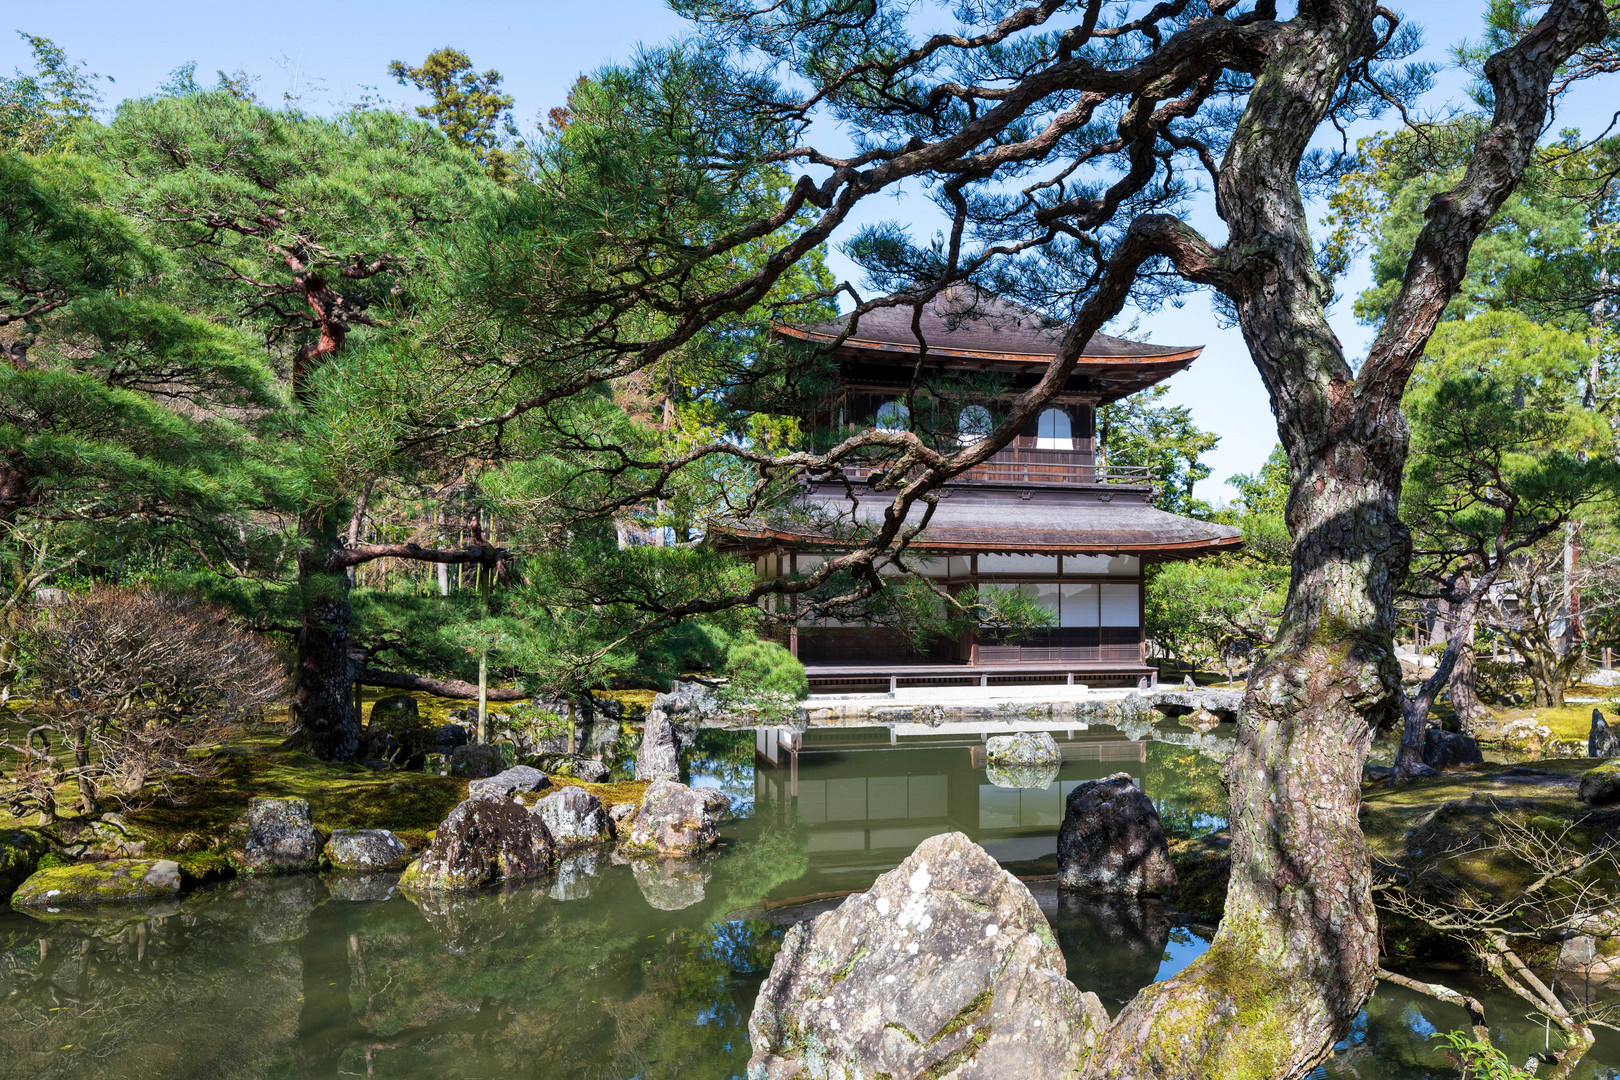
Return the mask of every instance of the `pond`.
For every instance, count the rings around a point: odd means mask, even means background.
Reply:
[[[724,849],[706,860],[616,863],[605,855],[568,859],[554,881],[418,904],[397,893],[392,878],[306,877],[230,882],[202,889],[166,909],[44,921],[0,908],[0,1078],[376,1077],[729,1079],[744,1072],[752,1001],[789,922],[870,884],[928,834],[965,831],[1029,884],[1052,923],[1073,981],[1115,1010],[1141,987],[1192,962],[1206,942],[1152,902],[1086,902],[1040,879],[1056,871],[1055,838],[1066,790],[1086,779],[1128,771],[1154,799],[1169,831],[1190,835],[1225,825],[1216,758],[1172,742],[1180,728],[1143,738],[1100,727],[1054,732],[1065,757],[1056,779],[1040,788],[998,788],[986,774],[981,734],[955,725],[935,730],[900,726],[703,733],[684,756],[693,783],[727,790],[740,814],[723,829]],[[1465,1025],[1461,1011],[1383,987],[1320,1077],[1436,1078],[1452,1075],[1428,1035]],[[1519,1062],[1541,1047],[1544,1035],[1512,1002],[1495,997],[1486,1002]],[[1619,1077],[1620,1045],[1606,1035],[1575,1075]]]

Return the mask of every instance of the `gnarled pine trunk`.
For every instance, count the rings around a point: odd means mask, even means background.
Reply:
[[[351,606],[347,574],[331,559],[337,543],[335,530],[326,516],[312,511],[300,521],[300,534],[307,545],[298,558],[301,616],[292,699],[293,734],[288,742],[322,760],[351,760],[359,749],[360,724],[354,697],[355,666],[350,654]]]

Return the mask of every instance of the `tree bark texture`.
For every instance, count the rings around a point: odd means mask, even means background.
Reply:
[[[477,697],[477,688],[459,680],[437,680],[366,669],[363,678],[353,656],[350,570],[380,558],[402,558],[414,561],[497,567],[502,552],[475,535],[475,544],[458,551],[427,549],[411,543],[346,545],[338,538],[333,516],[311,513],[300,522],[300,534],[306,545],[298,560],[302,610],[292,702],[294,730],[289,743],[323,760],[351,760],[358,751],[361,723],[356,694],[359,683],[421,690],[452,697]],[[494,700],[519,700],[528,696],[521,691],[493,690]]]
[[[1460,732],[1469,735],[1475,734],[1482,711],[1477,692],[1477,671],[1475,650],[1471,640],[1459,649],[1452,675],[1451,690],[1451,700]]]
[[[333,565],[331,554],[336,547],[335,531],[327,517],[311,512],[300,521],[300,532],[307,546],[297,559],[302,607],[292,705],[294,730],[290,743],[323,760],[351,761],[359,747],[360,720],[353,706],[354,664],[350,654],[351,605],[349,583],[343,567]]]
[[[1086,1075],[1124,1078],[1301,1077],[1322,1060],[1348,1029],[1377,981],[1377,932],[1369,861],[1358,819],[1363,765],[1375,726],[1399,708],[1399,669],[1393,650],[1395,590],[1405,577],[1411,544],[1397,514],[1408,434],[1399,399],[1439,316],[1461,280],[1470,247],[1519,180],[1542,128],[1548,84],[1561,61],[1607,28],[1604,8],[1596,2],[1555,3],[1532,33],[1486,65],[1497,94],[1497,112],[1459,186],[1432,201],[1396,301],[1359,375],[1350,368],[1324,314],[1332,289],[1317,269],[1297,177],[1302,155],[1352,64],[1372,48],[1374,5],[1350,2],[1301,5],[1299,15],[1268,38],[1268,51],[1219,173],[1216,203],[1230,230],[1224,250],[1190,239],[1166,252],[1183,276],[1212,284],[1232,300],[1252,358],[1267,386],[1292,475],[1286,516],[1293,542],[1291,586],[1276,641],[1252,671],[1234,754],[1224,769],[1230,795],[1232,869],[1224,918],[1207,954],[1182,972],[1139,993],[1109,1028]]]

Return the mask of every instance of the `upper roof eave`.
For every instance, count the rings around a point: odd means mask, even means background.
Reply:
[[[850,336],[838,342],[839,334],[786,324],[775,324],[774,331],[801,340],[825,344],[838,343],[838,347],[859,351],[903,355],[914,354],[917,350],[915,344],[883,341]],[[1084,364],[1107,365],[1184,365],[1199,357],[1204,346],[1193,346],[1168,351],[1131,355],[1082,354],[1079,361]],[[1045,365],[1052,361],[1056,352],[999,352],[965,349],[931,343],[927,346],[930,355],[946,358]]]

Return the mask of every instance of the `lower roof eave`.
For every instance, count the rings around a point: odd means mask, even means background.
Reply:
[[[1079,539],[1050,542],[997,543],[982,541],[911,541],[907,550],[920,553],[962,554],[966,553],[1138,555],[1144,557],[1159,557],[1170,560],[1187,559],[1240,550],[1244,546],[1241,537],[1215,537],[1204,539],[1177,541],[1110,541],[1105,538]],[[850,541],[835,541],[821,536],[765,530],[755,531],[729,530],[719,546],[743,551],[752,545],[745,543],[726,543],[727,540],[764,542],[768,545],[787,545],[813,549],[850,550]]]

